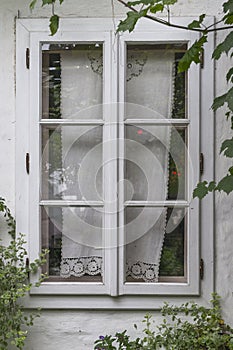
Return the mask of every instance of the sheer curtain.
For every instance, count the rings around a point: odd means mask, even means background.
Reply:
[[[164,54],[157,50],[131,50],[128,56],[127,69],[126,96],[127,105],[126,112],[126,118],[170,118],[172,109],[173,83],[173,70],[174,54]],[[132,200],[157,200],[161,201],[166,199],[168,182],[168,165],[170,134],[170,127],[165,126],[157,127],[148,125],[139,129],[137,126],[127,127],[126,136],[126,177],[133,186]],[[102,274],[102,213],[96,209],[87,207],[81,208],[63,208],[61,276],[65,277]],[[63,168],[68,169],[72,180],[66,184],[67,188],[63,192],[63,199],[88,200],[99,200],[102,195],[101,173],[99,169],[102,163],[101,144],[102,134],[98,127],[61,127]],[[72,119],[99,118],[101,113],[101,108],[91,108],[102,104],[102,71],[101,54],[91,54],[86,50],[74,52],[66,52],[61,54],[61,106],[62,118]],[[146,281],[156,282],[158,278],[159,265],[165,232],[166,222],[166,208],[126,208],[126,275]],[[97,190],[92,186],[97,181]],[[86,177],[83,173],[86,168]]]
[[[102,156],[102,132],[101,127],[85,126],[77,126],[67,127],[63,126],[61,134],[62,140],[62,153],[63,167],[67,172],[66,187],[63,193],[63,199],[70,200],[100,200],[102,196],[102,178],[101,174]],[[61,106],[62,118],[69,119],[90,119],[101,118],[102,90],[102,55],[101,50],[93,53],[86,49],[78,51],[66,52],[61,54]],[[88,207],[71,208],[63,208],[62,241],[61,276],[66,277],[74,276],[79,277],[86,275],[96,275],[102,273],[102,213],[96,209]]]
[[[173,99],[173,83],[174,53],[168,51],[153,49],[145,51],[138,49],[132,49],[129,45],[128,56],[128,74],[126,90],[126,99],[129,103],[127,107],[127,118],[154,119],[164,119],[171,118]],[[171,126],[144,125],[140,127],[135,124],[135,126],[127,126],[126,156],[128,160],[126,167],[126,177],[133,186],[132,200],[155,201],[165,201],[167,197],[169,171],[169,155]],[[166,228],[167,208],[137,207],[128,207],[126,211],[126,235],[127,239],[126,252],[126,276],[150,282],[158,282],[160,260]]]

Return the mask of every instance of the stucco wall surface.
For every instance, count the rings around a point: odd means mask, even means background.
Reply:
[[[47,17],[51,14],[48,6],[41,8],[38,4],[32,14],[29,10],[29,0],[0,0],[0,140],[0,196],[7,198],[8,204],[14,213],[15,180],[17,182],[17,174],[15,175],[15,39],[15,18],[18,14],[22,17]],[[42,312],[41,317],[37,319],[29,334],[26,347],[27,350],[89,350],[93,348],[93,341],[100,335],[104,333],[113,333],[117,330],[123,330],[127,328],[131,334],[135,334],[133,323],[140,324],[145,312],[127,311],[97,311],[47,310]],[[219,193],[216,197],[215,223],[216,231],[215,255],[216,259],[216,290],[222,297],[224,315],[227,321],[233,323],[233,303],[232,299],[233,285],[233,215],[233,195],[227,196]],[[63,17],[110,17],[114,15],[124,15],[125,9],[115,0],[84,0],[66,0],[62,6],[57,8],[57,12]],[[173,14],[179,16],[194,16],[203,13],[218,16],[223,0],[180,0],[178,5],[174,8]],[[222,140],[229,136],[229,124],[225,121],[224,112],[219,110],[216,115],[216,178],[223,176],[230,164],[227,160],[219,156],[219,150]],[[224,57],[216,66],[216,95],[223,93],[226,89],[225,72],[230,65],[229,60]],[[217,43],[221,40],[224,34],[217,34]],[[0,230],[4,224],[0,219]],[[157,322],[160,318],[155,312]]]

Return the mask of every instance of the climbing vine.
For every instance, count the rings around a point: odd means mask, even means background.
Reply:
[[[217,23],[213,23],[207,26],[205,24],[205,20],[206,14],[202,14],[195,20],[186,26],[182,26],[173,22],[171,14],[171,7],[180,1],[178,0],[137,0],[133,1],[115,0],[128,8],[127,17],[118,24],[117,32],[133,31],[138,21],[143,17],[172,28],[179,28],[185,30],[195,31],[200,33],[200,37],[187,51],[179,63],[178,71],[182,72],[188,69],[192,63],[200,64],[201,60],[201,56],[208,38],[209,33],[213,32],[226,31],[226,35],[224,39],[214,50],[211,58],[216,61],[220,59],[223,54],[233,56],[233,0],[228,0],[222,4],[222,14]],[[233,191],[233,164],[229,168],[227,174],[217,182],[213,181],[209,182],[205,181],[198,183],[192,195],[201,199],[210,192],[217,191],[222,191],[228,194]],[[224,94],[215,98],[212,105],[214,113],[220,108],[226,106],[225,118],[230,122],[230,129],[233,130],[233,66],[227,71],[226,78],[229,88]],[[50,29],[51,35],[55,34],[59,27],[59,16],[53,12],[55,3],[63,4],[64,0],[40,0],[41,6],[52,5],[52,15],[50,19]],[[223,141],[219,152],[224,156],[232,160],[233,156],[233,137]],[[29,5],[32,11],[39,0],[33,0]],[[163,18],[159,17],[161,13],[167,15]]]

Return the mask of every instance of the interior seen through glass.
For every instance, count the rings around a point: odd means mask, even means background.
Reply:
[[[104,126],[98,126],[90,123],[96,119],[103,119],[103,43],[77,44],[49,44],[45,43],[42,47],[42,119],[45,123],[41,127],[42,143],[41,184],[41,200],[51,201],[50,206],[42,206],[41,211],[42,246],[49,249],[49,259],[45,269],[52,280],[81,281],[101,281],[104,272],[103,225],[104,220],[103,207],[98,208],[87,205],[88,200],[104,202],[104,184],[102,180]],[[161,201],[186,199],[187,163],[186,155],[187,137],[187,127],[183,125],[176,127],[163,124],[159,125],[147,124],[139,125],[129,123],[125,127],[125,201]],[[125,207],[125,281],[149,283],[158,282],[163,278],[186,276],[186,214],[185,209],[165,206],[158,207]],[[185,73],[178,74],[178,63],[186,49],[186,44],[127,44],[125,110],[125,119],[187,119],[187,78]],[[61,125],[62,120],[87,120],[89,125]],[[80,201],[83,205],[73,205],[69,207],[62,205],[51,205],[55,200],[64,201]],[[45,119],[56,120],[56,124],[46,123]]]

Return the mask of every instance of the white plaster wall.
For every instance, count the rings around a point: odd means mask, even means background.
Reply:
[[[14,212],[14,207],[15,179],[15,140],[15,109],[15,27],[14,23],[17,12],[23,17],[46,17],[50,15],[50,11],[47,6],[41,9],[39,4],[31,14],[28,8],[30,0],[0,0],[0,196],[7,198],[8,204]],[[113,311],[79,311],[63,310],[49,311],[42,311],[41,317],[36,320],[35,325],[30,331],[27,342],[26,350],[85,350],[93,348],[93,341],[101,334],[112,333],[118,330],[129,329],[130,333],[135,334],[133,327],[134,323],[140,324],[145,312]],[[223,298],[224,314],[228,322],[233,323],[233,304],[232,300],[233,284],[233,218],[232,214],[233,204],[233,195],[228,196],[220,194],[216,196],[216,290]],[[58,7],[57,12],[62,16],[101,17],[109,17],[113,15],[121,15],[125,13],[125,9],[114,0],[114,9],[112,9],[111,0],[66,0],[62,7]],[[213,16],[220,12],[222,0],[180,0],[178,5],[173,9],[174,15],[198,15],[203,12]],[[225,120],[224,111],[219,111],[216,116],[216,178],[222,178],[230,163],[219,155],[220,142],[229,135],[228,126]],[[216,95],[221,94],[226,90],[225,71],[230,62],[225,58],[216,65]],[[217,38],[217,42],[221,40],[224,34],[220,33]],[[3,221],[0,219],[0,229],[2,233]],[[159,316],[155,314],[157,322]]]

